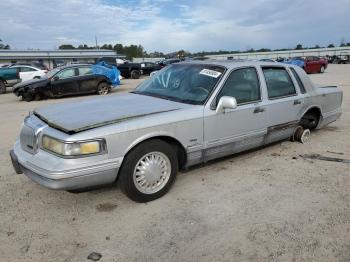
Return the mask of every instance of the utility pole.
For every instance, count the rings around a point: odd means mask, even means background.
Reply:
[[[97,36],[95,36],[95,43],[96,49],[100,49],[98,47]]]

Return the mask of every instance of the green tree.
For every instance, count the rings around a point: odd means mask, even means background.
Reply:
[[[295,49],[296,50],[300,50],[304,49],[302,45],[303,44],[298,44]]]
[[[59,48],[60,50],[67,49],[75,49],[75,47],[73,45],[69,44],[62,44],[64,45],[60,45]]]
[[[2,40],[0,38],[0,49],[10,49],[10,46],[8,44],[4,44]]]
[[[330,48],[334,48],[336,46],[334,44],[330,44],[326,47]]]

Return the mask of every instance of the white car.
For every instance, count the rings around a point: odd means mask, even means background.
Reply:
[[[19,76],[22,82],[29,80],[35,79],[39,79],[46,75],[47,71],[48,70],[42,70],[32,66],[22,65],[13,65],[15,66],[11,66],[11,68],[18,68],[19,70]]]

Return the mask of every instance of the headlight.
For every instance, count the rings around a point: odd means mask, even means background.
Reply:
[[[77,156],[95,154],[103,153],[106,149],[104,140],[78,141],[80,142],[64,142],[45,135],[42,138],[42,148],[48,151],[64,156]]]

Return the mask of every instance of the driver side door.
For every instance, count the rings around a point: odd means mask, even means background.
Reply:
[[[61,96],[75,94],[79,92],[79,84],[77,80],[77,69],[75,68],[68,68],[62,70],[55,75],[51,81],[51,89],[54,96]]]
[[[267,115],[265,102],[263,98],[258,72],[255,67],[244,67],[232,70],[224,83],[221,89],[214,98],[210,104],[207,104],[204,110],[204,132],[205,150],[204,157],[205,161],[253,148],[264,144],[264,138],[267,132]],[[222,113],[217,113],[215,110],[220,98],[224,96],[235,97],[238,106],[234,109],[227,109]]]

